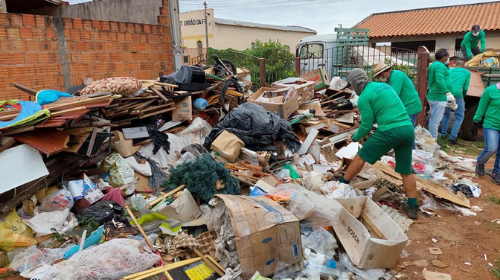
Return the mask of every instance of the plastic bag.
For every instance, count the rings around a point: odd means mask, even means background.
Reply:
[[[139,211],[145,209],[148,203],[145,199],[141,194],[134,194],[130,199],[131,206],[136,210]]]
[[[303,186],[307,188],[308,190],[323,194],[326,193],[322,190],[322,186],[324,185],[324,180],[323,176],[320,172],[314,171],[312,171],[305,175],[303,182]]]
[[[437,165],[436,162],[436,157],[434,157],[433,153],[414,149],[412,153],[412,167],[413,171],[417,174],[421,174],[430,175],[435,171]]]
[[[121,238],[114,239],[89,249],[78,252],[70,259],[54,265],[47,271],[42,280],[58,280],[81,279],[119,279],[127,275],[147,270],[160,261],[160,257],[152,253],[145,251],[141,252],[140,248],[141,246],[139,241],[128,239]]]
[[[44,264],[50,265],[57,260],[62,259],[65,253],[68,249],[68,247],[52,249],[48,248],[41,250],[35,246],[31,246],[26,249],[22,252],[16,255],[13,259],[10,265],[10,268],[21,273],[26,272],[37,266]]]
[[[336,254],[336,250],[338,247],[337,243],[333,235],[323,228],[320,227],[313,231],[310,235],[306,237],[302,236],[302,244],[303,246],[315,251],[316,253],[320,253],[325,255],[331,258]]]
[[[259,272],[258,271],[252,276],[253,277],[249,279],[252,280],[273,280],[273,279],[262,276],[261,276]]]
[[[385,273],[385,269],[360,269],[354,266],[349,257],[346,253],[344,253],[340,255],[340,263],[346,268],[350,271],[357,275],[358,277],[362,277],[362,279],[367,280],[377,280],[382,277]]]
[[[10,214],[6,216],[5,222],[0,222],[0,249],[10,250],[14,247],[27,247],[36,244],[36,242],[31,231],[27,226],[20,218],[14,208]]]
[[[121,187],[133,183],[135,180],[135,175],[134,171],[130,166],[123,158],[120,154],[116,153],[112,153],[112,154],[105,158],[101,165],[101,170],[105,172],[109,172],[109,181],[112,187]]]
[[[121,215],[124,209],[119,205],[111,201],[102,200],[98,202],[85,209],[81,212],[77,214],[78,220],[83,221],[88,220],[86,221],[93,220],[101,225],[108,221],[112,220],[115,215]]]
[[[36,233],[36,237],[41,237],[53,233],[52,229],[58,232],[62,229],[64,224],[66,221],[69,214],[69,209],[64,209],[66,210],[60,211],[44,212],[39,214],[28,220],[22,220]]]
[[[326,198],[331,199],[344,198],[357,197],[357,196],[356,192],[352,186],[336,181],[330,181],[329,183],[328,181],[328,186],[324,186],[324,188],[329,187],[327,188],[331,188],[331,192],[327,195],[326,194]]]
[[[418,125],[415,129],[415,143],[417,147],[426,152],[430,152],[430,153],[434,154],[439,150],[439,146],[428,130]]]
[[[65,189],[61,189],[48,195],[43,199],[39,208],[42,211],[46,212],[57,211],[61,211],[67,209],[71,209],[74,204],[73,198],[70,191]]]
[[[273,276],[273,279],[295,279],[299,271],[293,266],[280,261],[279,260],[275,269],[275,272]]]
[[[313,278],[317,278],[317,274],[335,276],[340,276],[340,272],[337,268],[337,263],[332,259],[324,254],[312,252],[308,247],[304,251],[304,255],[307,261],[307,269],[308,267],[307,274]]]
[[[276,187],[273,191],[269,193],[270,195],[277,194],[284,195],[288,194],[290,198],[287,208],[289,211],[301,221],[301,226],[320,227],[337,225],[339,222],[338,215],[343,210],[343,206],[339,202],[327,198],[314,192],[310,191],[299,185],[295,184],[283,184]]]
[[[134,156],[132,156],[124,159],[130,166],[132,168],[138,173],[142,175],[147,177],[152,176],[152,171],[149,162],[145,161],[145,163],[138,163]]]

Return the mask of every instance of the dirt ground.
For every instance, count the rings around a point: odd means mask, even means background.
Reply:
[[[493,203],[488,199],[493,196],[500,197],[500,185],[494,184],[489,175],[482,177],[477,176],[473,181],[480,184],[483,194],[478,198],[470,198],[471,206],[477,205],[485,210],[474,216],[466,217],[458,213],[452,213],[445,211],[440,211],[438,216],[425,216],[421,214],[420,218],[412,224],[407,234],[411,242],[405,249],[408,254],[407,258],[401,258],[398,265],[394,270],[406,276],[398,279],[423,279],[422,272],[423,268],[432,271],[451,274],[453,280],[478,279],[484,280],[497,279],[491,272],[492,267],[488,263],[495,265],[496,261],[500,261],[500,225],[490,222],[496,219],[500,219],[500,205]],[[439,247],[442,251],[443,255],[432,255],[428,247]],[[449,267],[443,268],[437,267],[430,262],[437,259]],[[486,169],[493,168],[494,156],[487,164]],[[433,237],[437,242],[433,243]],[[477,151],[476,156],[481,152]]]

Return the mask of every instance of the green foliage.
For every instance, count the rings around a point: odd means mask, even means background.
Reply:
[[[208,65],[213,65],[214,61],[211,57],[212,54],[217,54],[222,59],[227,59],[232,61],[236,67],[242,68],[243,67],[249,70],[252,78],[252,82],[255,90],[260,87],[260,58],[265,59],[265,84],[267,84],[290,77],[296,77],[297,75],[295,68],[295,56],[287,50],[287,47],[277,40],[278,41],[272,41],[264,42],[256,40],[252,47],[243,51],[237,51],[230,48],[223,50],[219,50],[211,48],[208,49]]]
[[[205,154],[195,160],[181,164],[180,165],[169,170],[170,174],[169,178],[161,186],[167,190],[171,190],[179,186],[184,185],[194,195],[200,198],[203,203],[207,202],[213,197],[215,193],[230,194],[238,195],[240,191],[240,188],[237,179],[232,177],[230,171],[226,169],[223,163],[216,162],[211,156]],[[218,189],[217,188],[217,183],[219,180],[223,187]]]
[[[95,217],[84,217],[78,221],[80,226],[88,229],[92,232],[99,228],[99,224],[95,219]]]
[[[52,234],[52,238],[54,239],[60,243],[64,243],[66,240],[66,238],[64,234],[60,234],[55,228],[51,228]]]
[[[496,261],[495,264],[495,265],[491,270],[492,274],[497,278],[500,279],[500,261]]]
[[[390,58],[386,58],[384,62],[388,65],[392,65],[392,69],[401,71],[405,73],[412,81],[414,81],[416,77],[416,75],[408,65],[398,64],[394,64],[392,63]]]
[[[489,199],[489,201],[494,203],[498,205],[500,205],[500,198],[499,198],[495,196],[491,196],[487,199]]]

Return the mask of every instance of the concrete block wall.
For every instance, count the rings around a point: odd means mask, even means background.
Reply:
[[[49,89],[64,90],[70,86],[83,83],[83,78],[89,77],[95,80],[115,76],[129,76],[141,79],[152,79],[157,78],[159,70],[174,71],[168,8],[168,0],[163,0],[164,5],[161,9],[158,19],[159,24],[146,24],[56,17],[25,14],[0,14],[0,100],[9,99],[28,99],[28,95],[14,88],[13,83],[19,83],[36,90]]]

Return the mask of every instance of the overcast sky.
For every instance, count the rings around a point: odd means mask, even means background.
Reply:
[[[316,30],[320,34],[330,34],[334,33],[334,28],[340,24],[344,27],[351,27],[369,15],[373,13],[431,7],[488,2],[492,1],[470,0],[443,0],[439,2],[435,0],[418,0],[414,1],[404,0],[206,0],[209,8],[215,8],[215,18],[229,19],[269,24],[302,26]],[[200,9],[203,9],[203,0],[180,0],[181,12]],[[88,0],[70,0],[69,3],[75,3],[88,2]]]

